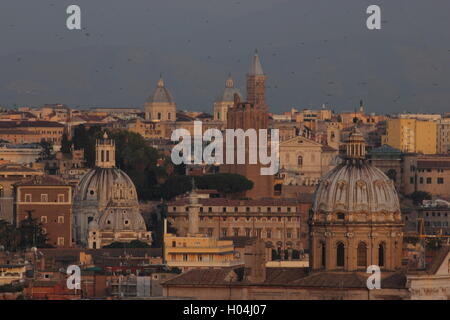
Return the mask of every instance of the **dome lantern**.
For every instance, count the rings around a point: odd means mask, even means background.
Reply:
[[[105,132],[102,139],[97,139],[96,144],[96,159],[95,163],[96,167],[105,168],[115,168],[115,142],[113,139],[109,139],[107,134],[105,130]]]
[[[364,160],[366,156],[365,143],[364,137],[362,135],[359,130],[355,127],[350,134],[346,144],[346,158],[349,159],[359,159]]]

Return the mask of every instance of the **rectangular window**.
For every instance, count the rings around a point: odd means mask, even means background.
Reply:
[[[58,194],[58,202],[65,202],[65,195],[63,194]]]
[[[426,179],[426,183],[429,184],[433,183],[432,182],[432,178],[430,177],[429,177]]]
[[[64,246],[64,239],[65,241],[64,237],[59,237],[58,236],[57,241],[58,246]]]
[[[438,178],[437,179],[437,183],[440,184],[444,184],[444,178],[440,177]]]
[[[30,194],[25,194],[25,202],[32,202],[32,195]]]
[[[414,177],[410,177],[410,184],[414,184]]]
[[[41,202],[48,202],[48,194],[41,194]]]
[[[272,230],[271,229],[267,229],[266,232],[266,237],[268,238],[272,238]]]
[[[286,237],[288,238],[292,238],[292,229],[287,229]]]
[[[64,216],[58,216],[58,222],[59,224],[63,224],[64,222]]]
[[[42,223],[47,223],[47,216],[41,216],[41,220],[40,218],[41,222]]]
[[[228,229],[224,228],[222,230],[222,236],[225,237],[227,236],[227,230]]]

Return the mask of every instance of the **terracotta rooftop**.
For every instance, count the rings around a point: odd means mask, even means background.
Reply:
[[[63,185],[68,186],[69,184],[58,178],[47,175],[43,176],[36,176],[21,182],[16,183],[17,186],[30,186],[34,185],[51,186],[59,186]]]
[[[237,200],[222,198],[208,198],[204,199],[200,198],[198,202],[204,206],[293,206],[297,205],[299,201],[295,199],[272,199],[250,200]],[[169,202],[167,206],[180,206],[188,204],[188,198],[182,198]]]
[[[39,171],[23,165],[21,164],[11,163],[6,164],[0,165],[0,173],[21,172],[39,172]]]
[[[433,275],[434,274],[438,271],[439,267],[444,263],[444,260],[447,256],[450,251],[450,246],[443,246],[434,258],[431,264],[428,265],[426,269],[427,274]]]
[[[173,278],[163,283],[164,286],[169,285],[205,286],[218,285],[230,285],[230,283],[237,286],[282,286],[312,288],[344,288],[367,289],[366,281],[370,274],[354,272],[317,272],[308,274],[305,268],[266,268],[266,280],[258,284],[249,282],[242,276],[243,268],[223,268],[221,269],[194,269]],[[401,273],[389,273],[382,281],[382,288],[405,288],[406,280],[406,276]],[[239,276],[230,282],[229,278],[230,272],[234,272]]]
[[[450,159],[446,161],[444,160],[431,160],[429,161],[425,160],[421,160],[417,161],[417,168],[421,169],[426,168],[450,168]]]
[[[5,128],[10,128],[31,127],[57,127],[62,128],[65,126],[62,124],[57,122],[47,121],[0,121],[0,129]]]

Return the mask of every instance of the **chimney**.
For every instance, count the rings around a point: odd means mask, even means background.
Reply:
[[[266,277],[266,250],[264,241],[260,239],[254,238],[251,244],[245,246],[245,250],[244,257],[245,268],[249,271],[247,275],[247,280],[253,283],[261,283],[265,281]]]

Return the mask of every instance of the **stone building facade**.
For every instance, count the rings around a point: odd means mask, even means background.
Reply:
[[[410,154],[404,155],[403,168],[403,186],[402,190],[404,194],[410,194],[416,191],[423,191],[431,193],[432,195],[447,198],[450,196],[450,190],[447,185],[450,181],[450,155],[432,155]]]
[[[335,167],[338,156],[338,150],[321,144],[304,137],[299,136],[280,143],[280,174],[283,175],[283,183],[289,185],[299,185],[314,186],[318,184],[321,177],[326,173]]]
[[[7,163],[0,166],[0,220],[4,220],[12,224],[14,223],[14,184],[22,181],[27,180],[35,176],[42,176],[44,172],[19,164]]]
[[[49,176],[34,176],[28,180],[15,184],[15,215],[16,225],[19,225],[21,221],[26,219],[30,216],[37,219],[42,223],[43,230],[47,235],[49,244],[59,248],[66,248],[72,246],[72,232],[71,228],[72,216],[72,186],[59,179]]]
[[[310,208],[310,203],[301,203],[296,200],[279,199],[265,200],[232,200],[221,198],[197,199],[200,205],[197,209],[199,225],[195,228],[201,233],[218,238],[235,237],[243,236],[248,237],[256,237],[263,240],[267,246],[276,250],[285,250],[290,248],[298,250],[302,250],[308,248],[307,225],[307,215]],[[189,216],[191,208],[187,198],[183,198],[167,203],[168,222],[176,229],[179,236],[186,236],[189,231]]]

